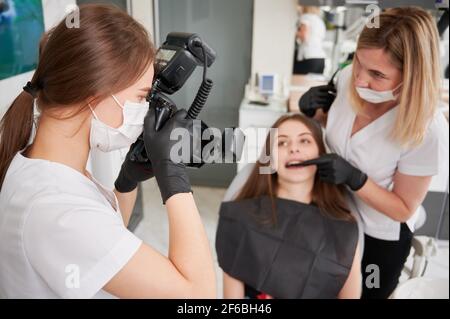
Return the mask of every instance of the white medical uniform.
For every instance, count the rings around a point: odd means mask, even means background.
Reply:
[[[309,13],[307,14],[303,14],[300,16],[299,23],[307,25],[309,29],[309,33],[308,38],[304,41],[300,43],[297,54],[297,60],[299,61],[307,59],[318,59],[325,58],[326,54],[323,47],[323,42],[326,36],[326,27],[322,19],[318,15]]]
[[[331,151],[338,154],[365,173],[378,185],[390,191],[393,187],[393,177],[397,170],[402,174],[414,176],[434,176],[442,169],[448,169],[449,147],[449,128],[447,120],[441,112],[437,112],[428,127],[424,141],[418,146],[408,149],[401,146],[389,138],[398,112],[398,106],[392,109],[352,136],[351,133],[356,114],[349,101],[348,97],[349,85],[353,85],[351,79],[352,68],[350,65],[340,72],[337,88],[338,94],[328,114],[326,130],[326,140]],[[399,240],[400,232],[400,223],[394,220],[363,202],[358,196],[354,195],[354,201],[363,221],[365,234],[378,239],[395,241]],[[406,222],[412,233],[418,213],[416,213]]]
[[[65,165],[43,160],[29,159],[18,153],[14,158],[8,170],[0,195],[0,298],[92,298],[113,297],[101,289],[112,277],[119,272],[136,252],[143,242],[127,230],[123,222],[116,197],[113,192],[104,188],[94,180]]]

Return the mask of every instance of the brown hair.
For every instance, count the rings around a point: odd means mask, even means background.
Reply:
[[[318,207],[323,214],[333,218],[352,221],[354,220],[347,205],[345,197],[345,190],[342,186],[338,186],[323,182],[319,178],[316,173],[312,195],[312,203]],[[276,210],[275,199],[278,188],[278,177],[277,173],[271,174],[260,174],[260,168],[268,165],[257,161],[250,176],[237,196],[235,200],[240,200],[269,195],[272,203],[272,223],[276,222]],[[319,150],[319,156],[327,153],[324,145],[322,131],[319,125],[313,120],[306,117],[300,114],[289,114],[281,117],[275,122],[272,128],[278,128],[285,122],[291,120],[298,121],[304,124],[310,130]],[[267,151],[271,149],[270,138],[268,135],[265,145]]]
[[[140,78],[152,63],[155,55],[154,47],[145,28],[122,10],[112,5],[104,5],[93,4],[79,6],[80,21],[79,28],[67,28],[65,18],[58,25],[42,37],[40,44],[38,65],[30,84],[37,89],[37,104],[41,112],[46,112],[52,109],[58,109],[79,104],[83,105],[73,116],[85,110],[88,103],[94,105],[109,95],[127,88]],[[31,135],[33,123],[33,97],[28,92],[22,92],[14,101],[7,111],[0,123],[0,188],[3,183],[8,168],[14,156],[27,146]]]
[[[423,9],[411,7],[389,9],[379,15],[379,28],[373,28],[365,27],[358,38],[357,50],[371,48],[383,49],[390,56],[390,62],[402,72],[402,88],[396,121],[391,133],[393,139],[404,146],[412,146],[420,144],[423,140],[428,124],[437,110],[441,80],[440,74],[439,39],[436,25],[431,15]],[[361,112],[363,108],[363,101],[358,95],[354,85],[349,85],[349,98],[357,113]]]

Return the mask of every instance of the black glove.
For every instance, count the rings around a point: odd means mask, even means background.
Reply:
[[[335,99],[336,95],[336,87],[332,84],[326,85],[311,87],[307,92],[303,94],[299,101],[299,105],[300,111],[309,117],[314,117],[316,113],[317,109],[322,108],[325,113],[327,113]]]
[[[115,182],[115,187],[118,192],[123,193],[127,193],[132,191],[136,188],[138,183],[144,181],[148,180],[154,176],[152,166],[150,160],[146,163],[132,162],[130,158],[131,153],[134,146],[137,142],[131,146],[130,150],[127,154],[124,162],[119,173],[118,177]]]
[[[144,142],[147,155],[151,162],[156,179],[161,193],[162,198],[164,205],[171,196],[180,193],[192,193],[190,182],[186,170],[186,165],[182,162],[176,163],[171,160],[171,151],[173,146],[180,142],[176,140],[170,140],[170,136],[173,130],[179,128],[186,129],[189,134],[190,143],[192,144],[193,120],[186,119],[187,113],[185,110],[179,110],[171,117],[159,131],[155,131],[155,111],[152,107],[144,120]]]
[[[322,181],[336,185],[345,184],[350,187],[353,191],[357,191],[363,187],[367,180],[368,176],[353,166],[343,158],[336,154],[326,154],[318,158],[303,162],[300,166],[317,165],[319,177]]]

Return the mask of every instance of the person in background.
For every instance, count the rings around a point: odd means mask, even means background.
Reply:
[[[325,38],[326,32],[325,24],[320,16],[321,11],[319,7],[304,6],[302,7],[298,23],[298,27],[296,35],[296,41],[294,57],[294,68],[293,73],[302,75],[310,73],[322,74],[325,67],[325,52],[323,48],[323,42]]]
[[[186,119],[186,111],[180,110],[159,131],[155,130],[156,113],[146,100],[154,78],[155,49],[145,28],[125,12],[111,5],[80,5],[80,28],[67,28],[65,18],[42,40],[38,66],[33,76],[9,108],[0,125],[0,298],[214,298],[216,293],[213,261],[206,234],[195,203],[185,165],[171,161],[170,152],[175,142],[169,138],[174,129],[185,129],[192,132],[194,121]],[[168,257],[162,254],[126,229],[136,198],[137,183],[155,176],[169,218],[169,244]],[[132,163],[128,154],[121,171],[114,191],[103,187],[86,169],[89,152],[95,148],[105,153],[129,147],[142,135],[151,164]],[[40,111],[35,137],[32,132],[34,122],[33,109],[35,103]]]

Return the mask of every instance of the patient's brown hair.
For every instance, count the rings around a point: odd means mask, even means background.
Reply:
[[[353,221],[354,219],[349,210],[346,200],[346,191],[344,187],[322,182],[316,173],[312,195],[312,204],[316,205],[322,213],[333,218],[344,220]],[[272,223],[276,223],[276,208],[275,199],[278,188],[278,177],[277,173],[271,174],[260,174],[260,168],[265,167],[270,164],[263,164],[258,160],[250,176],[237,196],[235,200],[241,200],[264,196],[269,196],[272,204]],[[277,128],[287,121],[298,121],[304,124],[310,130],[319,150],[319,156],[326,153],[326,149],[323,140],[322,130],[318,124],[312,120],[300,114],[294,114],[290,115],[284,115],[275,122],[272,128]],[[265,150],[271,150],[270,138],[268,135],[265,145]]]

